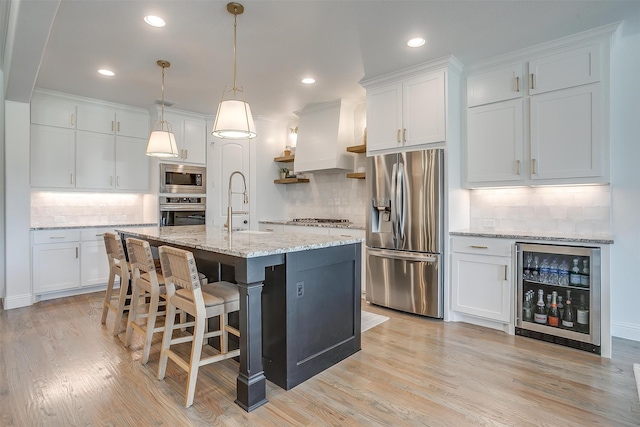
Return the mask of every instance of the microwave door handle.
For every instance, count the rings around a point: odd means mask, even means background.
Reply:
[[[391,213],[392,233],[394,241],[397,239],[397,197],[396,193],[397,187],[397,170],[398,164],[394,162],[392,169],[392,176],[390,192],[391,194]]]

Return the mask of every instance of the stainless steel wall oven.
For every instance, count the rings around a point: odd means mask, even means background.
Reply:
[[[206,197],[200,195],[198,196],[181,197],[179,196],[160,196],[159,210],[160,226],[205,225]]]

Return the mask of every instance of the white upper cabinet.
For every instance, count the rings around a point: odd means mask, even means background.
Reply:
[[[439,70],[403,80],[403,81],[372,88],[367,90],[367,153],[373,153],[380,151],[444,142],[446,138],[445,131],[445,71]]]
[[[30,163],[31,186],[36,187],[75,188],[75,144],[76,136],[74,130],[40,125],[31,125]]]
[[[523,112],[521,99],[513,99],[505,101],[468,109],[467,116],[467,179],[469,183],[496,182],[508,182],[523,181],[524,177],[523,140]]]
[[[522,98],[523,94],[526,89],[523,85],[522,77],[523,73],[523,62],[516,63],[507,65],[494,70],[471,75],[467,78],[467,106],[472,107],[515,98]]]
[[[66,128],[71,129],[75,129],[76,125],[76,104],[67,100],[45,97],[34,95],[31,101],[31,123]]]
[[[572,38],[567,45],[557,42],[544,48],[527,50],[528,59],[520,55],[521,61],[506,64],[502,57],[494,68],[490,63],[482,65],[476,72],[472,66],[467,83],[467,102],[466,182],[468,187],[519,185],[602,184],[609,181],[609,164],[608,97],[608,73],[602,73],[609,67],[609,42],[611,34],[599,32],[594,35],[585,35],[586,39]],[[525,80],[516,78],[522,69],[528,70]],[[509,80],[516,91],[509,91]]]
[[[77,131],[76,154],[76,188],[81,189],[104,190],[112,189],[114,185],[115,142],[113,136],[93,132]]]
[[[82,130],[110,134],[143,138],[148,138],[149,134],[149,116],[147,112],[131,111],[116,109],[111,107],[98,104],[79,104],[77,107],[77,129]]]
[[[596,82],[600,81],[600,45],[595,43],[587,46],[556,54],[546,56],[529,61],[529,94],[532,95]]]
[[[185,113],[172,111],[168,112],[165,108],[164,119],[170,124],[175,137],[179,152],[179,157],[175,158],[163,159],[163,162],[185,163],[202,165],[206,164],[207,123],[205,118],[189,115]],[[157,118],[160,121],[160,112]]]
[[[146,150],[147,140],[145,139],[126,137],[117,137],[115,148],[115,187],[117,190],[130,191],[148,191],[150,187],[150,158],[145,155]]]

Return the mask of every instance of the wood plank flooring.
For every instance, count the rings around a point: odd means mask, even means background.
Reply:
[[[640,363],[640,343],[614,338],[612,360],[607,360],[585,352],[461,323],[447,323],[397,312],[362,303],[366,310],[387,316],[391,319],[362,334],[362,351],[287,392],[270,383],[267,390],[268,404],[248,414],[234,404],[237,363],[229,360],[202,368],[199,375],[194,405],[189,410],[182,407],[186,374],[169,361],[166,380],[156,380],[160,335],[155,337],[148,365],[140,365],[142,342],[136,334],[130,349],[124,348],[121,337],[111,337],[112,313],[108,317],[106,327],[100,324],[102,292],[42,302],[30,307],[0,312],[0,426],[185,426],[194,425],[247,426],[468,426],[640,426],[640,406],[633,374],[633,362]]]

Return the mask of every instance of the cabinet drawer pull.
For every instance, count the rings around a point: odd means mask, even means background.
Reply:
[[[102,237],[105,235],[103,233],[99,233],[94,236],[98,237]]]
[[[339,235],[342,237],[352,237],[352,235],[344,234]]]
[[[470,245],[471,248],[478,249],[488,249],[488,247],[487,246],[477,245]]]
[[[50,239],[63,239],[66,237],[64,236],[50,236]]]
[[[265,231],[269,231],[272,232],[275,230],[271,228],[265,228]]]
[[[530,88],[533,89],[534,89],[534,75],[532,72],[530,75]]]
[[[400,137],[401,133],[401,131],[399,128],[397,131],[397,143],[400,143],[401,141]]]
[[[520,92],[519,81],[519,76],[516,76],[515,80],[516,84],[516,92]]]

